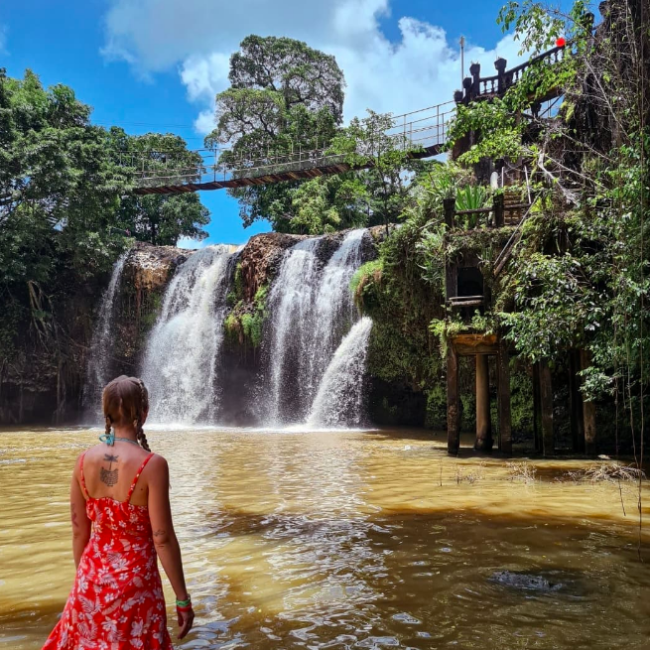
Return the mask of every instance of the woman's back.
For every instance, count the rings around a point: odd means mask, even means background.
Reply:
[[[86,497],[94,500],[108,498],[121,502],[129,501],[134,505],[146,507],[148,503],[148,472],[139,473],[143,464],[150,454],[140,447],[129,442],[117,441],[110,447],[104,444],[95,445],[83,454],[83,467],[80,461],[80,469],[83,473],[86,491]],[[135,490],[129,494],[135,480]]]

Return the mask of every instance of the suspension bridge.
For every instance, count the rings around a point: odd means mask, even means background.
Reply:
[[[359,141],[355,152],[367,162],[352,165],[347,154],[333,153],[330,147],[294,147],[289,151],[278,152],[268,149],[265,155],[244,155],[234,158],[229,148],[198,149],[179,157],[163,152],[145,152],[137,154],[119,154],[119,162],[136,170],[137,176],[134,192],[141,195],[152,194],[168,194],[245,187],[306,179],[358,169],[369,168],[373,165],[373,141]],[[470,65],[471,76],[463,80],[463,91],[457,91],[453,100],[400,115],[391,117],[391,126],[381,134],[386,136],[393,146],[404,151],[407,157],[413,159],[427,158],[442,153],[446,147],[448,133],[458,104],[467,104],[474,101],[484,101],[503,96],[507,90],[521,81],[526,70],[533,65],[556,65],[565,57],[565,45],[562,44],[509,70],[505,59],[499,58],[495,63],[497,75],[481,78],[479,64]],[[532,112],[538,115],[543,102],[554,102],[561,94],[561,88],[549,90],[543,97],[536,97]],[[221,155],[225,150],[231,153],[224,160]]]

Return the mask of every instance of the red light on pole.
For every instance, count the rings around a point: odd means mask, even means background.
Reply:
[[[566,39],[563,37],[559,37],[556,41],[556,46],[562,48],[566,46]]]

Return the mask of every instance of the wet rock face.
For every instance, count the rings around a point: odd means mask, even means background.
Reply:
[[[195,252],[170,246],[155,246],[145,243],[137,243],[130,252],[125,263],[121,282],[115,299],[114,326],[116,332],[113,355],[115,364],[112,374],[116,376],[120,374],[134,375],[137,371],[138,364],[146,343],[147,334],[153,326],[160,311],[164,293],[176,270],[182,264]]]
[[[252,302],[259,288],[270,283],[277,274],[285,252],[289,248],[307,238],[307,236],[278,233],[264,233],[252,237],[242,250],[238,259],[239,271],[242,283],[243,300],[248,303]],[[337,250],[348,231],[343,231],[323,236],[316,253],[320,262],[323,267]],[[385,229],[381,226],[369,229],[370,237],[364,238],[362,258],[367,261],[375,258],[377,254],[376,246],[383,240]]]
[[[251,302],[259,288],[268,283],[276,274],[283,257],[284,251],[306,237],[279,233],[266,233],[253,236],[242,250],[238,260],[244,301]]]
[[[130,252],[125,265],[124,273],[128,275],[130,282],[136,290],[149,291],[158,291],[166,286],[176,268],[187,260],[194,252],[170,246],[153,246],[149,244],[138,242]]]

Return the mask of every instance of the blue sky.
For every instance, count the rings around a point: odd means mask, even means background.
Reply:
[[[93,107],[93,122],[104,125],[119,125],[134,134],[152,131],[177,133],[186,139],[191,148],[199,148],[210,125],[214,94],[227,86],[227,60],[239,41],[250,33],[296,37],[335,55],[347,78],[345,114],[346,120],[368,107],[397,114],[449,100],[460,83],[458,40],[462,33],[468,41],[466,62],[479,59],[491,75],[496,55],[503,55],[515,64],[518,47],[494,22],[502,0],[325,0],[237,0],[134,0],[4,0],[0,5],[0,59],[11,76],[21,76],[27,67],[37,73],[45,85],[63,83],[73,87],[79,99]],[[238,204],[223,191],[202,192],[202,200],[212,213],[209,242],[241,243],[256,233],[270,229],[265,222],[244,230],[238,215]]]

